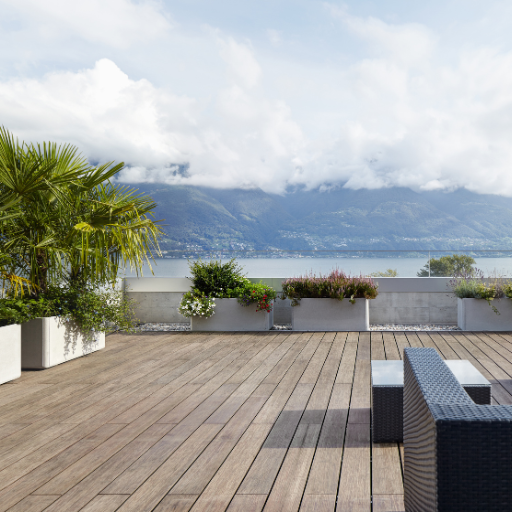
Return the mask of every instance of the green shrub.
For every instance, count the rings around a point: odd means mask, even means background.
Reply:
[[[503,298],[506,294],[505,289],[510,290],[511,286],[509,283],[503,287],[497,279],[490,282],[483,281],[483,277],[478,278],[468,277],[452,280],[451,283],[451,287],[454,294],[459,298],[473,298],[486,300],[495,313],[499,315],[499,310],[491,304],[491,300]]]
[[[312,274],[304,276],[296,277],[285,280],[282,284],[284,296],[292,300],[292,306],[297,306],[302,298],[330,298],[340,300],[348,298],[351,303],[355,303],[356,298],[374,299],[377,295],[377,286],[370,277],[356,277],[348,276],[341,271],[336,269],[326,276]]]
[[[222,297],[231,292],[227,291],[243,286],[244,281],[243,268],[236,263],[234,258],[223,264],[221,261],[213,260],[206,263],[200,259],[190,264],[190,268],[192,275],[193,288],[202,292],[209,297]]]
[[[265,311],[270,312],[272,308],[272,302],[276,297],[276,292],[270,287],[261,283],[255,284],[244,276],[242,267],[237,264],[234,258],[225,263],[214,261],[205,262],[200,260],[190,264],[193,287],[192,291],[184,294],[179,307],[180,313],[187,317],[194,316],[203,316],[208,317],[214,314],[214,298],[237,298],[239,303],[243,306],[249,306],[256,303],[256,311]]]
[[[256,311],[265,311],[270,312],[272,309],[272,302],[276,297],[277,295],[274,289],[262,283],[252,283],[248,279],[243,287],[236,289],[236,295],[238,299],[238,303],[246,307],[256,303]]]
[[[134,327],[135,321],[132,311],[132,301],[123,297],[122,292],[113,290],[105,291],[88,289],[66,288],[50,286],[44,294],[35,299],[27,297],[9,298],[0,299],[0,325],[5,325],[13,323],[23,323],[35,318],[42,317],[58,316],[74,320],[84,332],[110,330],[111,325],[115,325],[117,329],[130,330]]]

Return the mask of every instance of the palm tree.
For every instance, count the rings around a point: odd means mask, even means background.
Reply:
[[[160,225],[149,217],[156,204],[147,196],[137,195],[126,187],[112,184],[111,178],[122,169],[124,164],[109,163],[95,167],[90,165],[74,146],[50,143],[41,145],[19,143],[5,128],[0,128],[0,251],[10,256],[16,263],[18,274],[30,280],[34,285],[32,292],[35,296],[46,293],[49,283],[67,280],[69,284],[102,284],[115,281],[120,266],[128,264],[138,271],[146,260],[148,263],[154,252],[159,253],[158,239],[162,232]]]

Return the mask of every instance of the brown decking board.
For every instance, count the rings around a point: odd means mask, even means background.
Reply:
[[[153,333],[107,336],[105,350],[41,372],[23,372],[21,379],[0,386],[0,512],[91,512],[308,511],[403,511],[402,461],[404,448],[399,444],[372,444],[371,439],[371,359],[402,359],[404,346],[434,346],[445,359],[469,359],[493,385],[494,403],[512,404],[512,336],[505,333],[421,332],[379,332],[299,333],[274,331],[267,333]]]

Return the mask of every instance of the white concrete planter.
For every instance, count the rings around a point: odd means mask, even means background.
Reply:
[[[46,318],[36,318],[22,325],[22,369],[42,369],[51,367],[96,351],[105,347],[105,332],[97,332],[94,336],[84,335],[74,322],[68,322],[58,317],[50,317]]]
[[[355,304],[351,304],[348,299],[339,300],[326,298],[311,298],[313,299],[302,298],[298,306],[292,307],[292,329],[299,331],[369,331],[369,299],[356,299]]]
[[[191,331],[268,331],[273,325],[273,309],[270,313],[263,311],[256,311],[256,304],[245,307],[240,305],[236,298],[230,299],[216,299],[215,314],[208,318],[200,317],[195,316],[191,318]]]
[[[491,304],[498,310],[500,314],[496,314],[486,300],[482,299],[465,298],[463,299],[458,299],[458,325],[460,329],[470,331],[512,331],[512,300],[505,298],[491,301]]]
[[[21,375],[21,326],[17,324],[0,327],[0,384],[19,378]]]

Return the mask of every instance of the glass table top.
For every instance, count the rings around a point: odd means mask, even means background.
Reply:
[[[403,386],[403,360],[395,361],[371,361],[372,384],[386,386]],[[461,385],[490,385],[490,382],[482,376],[478,370],[467,360],[446,360],[445,362],[457,379]]]

